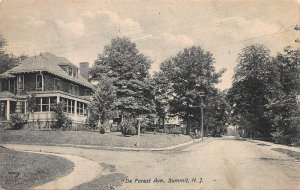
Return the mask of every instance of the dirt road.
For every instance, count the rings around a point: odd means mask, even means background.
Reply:
[[[63,147],[56,147],[17,145],[10,145],[11,148],[23,150],[41,151],[74,155],[81,156],[96,161],[100,164],[106,164],[114,167],[118,173],[122,173],[128,176],[124,181],[123,185],[115,188],[120,189],[236,189],[240,190],[247,189],[300,189],[300,162],[284,154],[271,150],[271,147],[253,142],[229,139],[209,139],[204,142],[198,143],[183,150],[168,151],[160,152],[139,152],[117,151],[99,150]]]

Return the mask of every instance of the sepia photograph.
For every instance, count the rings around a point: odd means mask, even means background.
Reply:
[[[300,190],[300,0],[0,0],[0,190]]]

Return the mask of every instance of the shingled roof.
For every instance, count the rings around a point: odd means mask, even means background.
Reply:
[[[94,89],[94,86],[86,79],[79,74],[78,73],[78,78],[75,78],[71,76],[60,67],[60,65],[69,65],[75,67],[77,67],[75,65],[71,63],[68,59],[62,57],[58,57],[50,53],[44,53],[37,56],[33,56],[28,58],[24,60],[17,66],[9,70],[2,74],[1,75],[15,74],[19,73],[42,72],[47,72],[62,78],[66,79],[75,83],[80,84],[84,86],[89,88]]]

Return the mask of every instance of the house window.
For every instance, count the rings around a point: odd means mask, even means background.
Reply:
[[[67,113],[68,109],[67,103],[67,99],[65,98],[60,98],[60,102],[64,103],[63,104],[63,111]]]
[[[57,97],[50,97],[50,111],[54,111],[53,106],[57,101]]]
[[[36,99],[36,103],[35,112],[45,112],[52,111],[54,110],[50,107],[55,103],[56,99],[56,97],[39,97],[37,98]]]
[[[88,96],[90,95],[90,90],[89,89],[85,89],[85,95]]]
[[[71,67],[69,67],[69,76],[73,76],[73,68]]]
[[[50,102],[48,97],[43,97],[42,100],[42,112],[45,112],[50,111],[50,103],[49,105]]]
[[[41,74],[37,74],[36,77],[36,89],[42,89],[43,87],[43,75]]]
[[[69,87],[69,93],[72,94],[73,94],[74,90],[75,92],[74,88],[75,88],[73,84],[70,84]]]
[[[87,115],[87,109],[86,111],[87,107],[86,104],[81,102],[77,102],[77,114],[80,115]]]
[[[55,78],[54,81],[54,90],[61,90],[60,83],[60,79]]]
[[[24,89],[24,76],[22,75],[20,76],[18,76],[17,79],[17,86],[18,90],[20,90]]]
[[[76,94],[76,90],[75,85],[70,86],[72,87],[72,94]]]
[[[35,101],[36,99],[35,112],[41,112],[41,98],[36,98]]]
[[[26,113],[26,101],[22,101],[21,104],[21,113]]]
[[[75,102],[76,101],[72,100],[68,99],[68,106],[67,104],[68,108],[68,113],[74,114]]]
[[[78,85],[75,85],[75,95],[79,95],[79,89]]]
[[[77,69],[74,69],[73,77],[76,78],[79,76],[77,75],[78,73]]]

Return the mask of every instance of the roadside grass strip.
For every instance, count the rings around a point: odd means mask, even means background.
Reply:
[[[283,153],[298,160],[300,160],[300,152],[298,152],[294,151],[281,148],[272,148],[272,150]]]

